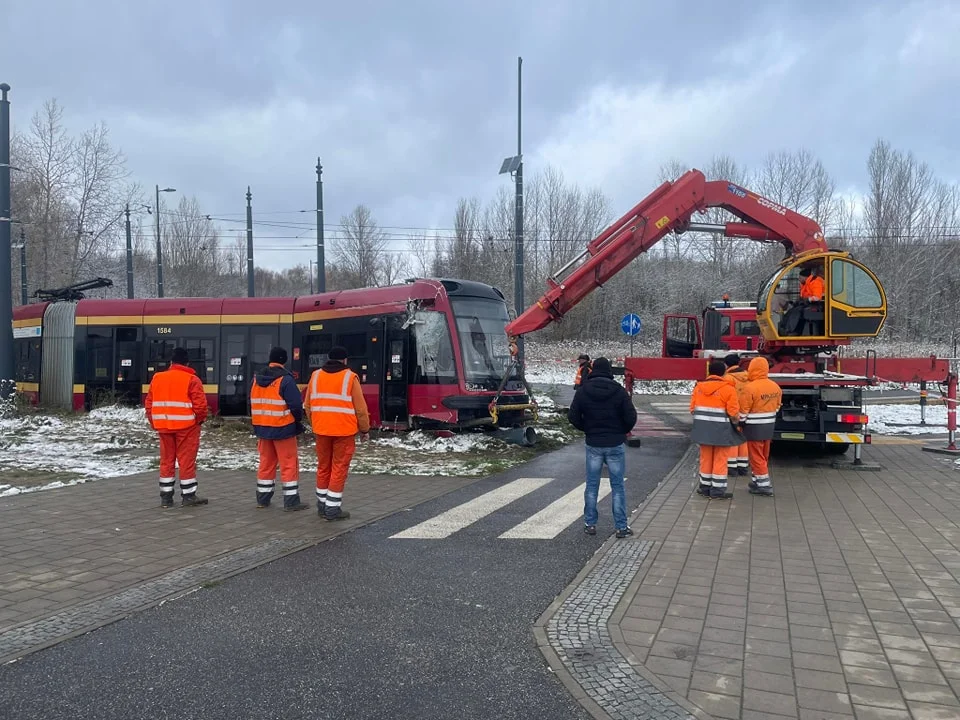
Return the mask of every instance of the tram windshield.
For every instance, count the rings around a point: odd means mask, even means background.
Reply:
[[[510,361],[509,347],[504,329],[509,320],[505,302],[489,299],[467,297],[451,298],[463,360],[465,381],[481,384],[494,390],[502,379]]]

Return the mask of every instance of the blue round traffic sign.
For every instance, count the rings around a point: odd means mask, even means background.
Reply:
[[[640,317],[637,314],[631,313],[626,315],[622,318],[621,325],[622,332],[626,335],[630,336],[634,336],[640,333],[642,325]]]

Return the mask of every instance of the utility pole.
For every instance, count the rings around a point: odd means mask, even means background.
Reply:
[[[21,226],[20,235],[20,264],[21,286],[21,305],[28,305],[27,275],[27,264],[25,231]]]
[[[324,241],[323,191],[322,180],[322,167],[319,156],[316,167],[317,175],[316,189],[317,237],[317,293],[325,293],[325,274]]]
[[[126,267],[127,289],[127,299],[134,299],[134,283],[133,262],[132,243],[129,202],[125,208],[125,223],[126,245]]]
[[[162,190],[156,184],[156,191],[155,195],[156,199],[155,209],[156,215],[156,242],[157,264],[157,298],[164,298],[163,262],[162,258],[161,235],[159,195],[160,192],[171,193],[177,190],[169,187]]]
[[[521,141],[522,57],[518,57],[517,136],[517,156],[519,160],[515,175],[515,300],[516,314],[522,313],[525,307],[524,296],[524,232],[523,215],[524,211],[522,146]],[[524,359],[524,340],[522,336],[518,340],[518,359],[522,363]]]
[[[246,209],[247,260],[248,290],[248,297],[255,297],[254,259],[253,240],[252,205],[252,196],[249,185],[246,195],[247,204]]]
[[[160,217],[159,194],[159,186],[155,185],[155,209],[156,245],[157,267],[157,298],[164,298],[163,262],[162,255]]]
[[[15,387],[12,303],[11,248],[11,205],[10,182],[10,104],[6,94],[11,90],[9,84],[4,83],[0,85],[0,399],[12,396]]]
[[[314,280],[313,269],[314,261],[309,259],[309,281],[310,295],[314,294]]]

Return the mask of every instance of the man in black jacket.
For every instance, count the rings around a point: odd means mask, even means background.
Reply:
[[[586,434],[586,477],[584,519],[586,534],[595,535],[598,517],[597,504],[602,466],[606,463],[608,469],[612,496],[612,510],[618,539],[634,534],[627,524],[624,483],[626,434],[631,431],[637,420],[637,414],[629,394],[613,377],[610,361],[602,356],[593,361],[592,371],[576,392],[567,415],[572,425]]]

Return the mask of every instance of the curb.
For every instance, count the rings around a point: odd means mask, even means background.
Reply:
[[[534,623],[533,632],[538,647],[551,670],[561,681],[566,688],[595,720],[612,720],[606,710],[594,701],[568,670],[547,636],[547,626],[566,601],[619,541],[612,535],[595,553],[571,582],[553,601]],[[636,673],[676,704],[679,708],[700,720],[714,720],[711,716],[688,701],[637,662],[635,657],[625,651],[622,634],[617,624],[629,602],[627,598],[632,598],[656,555],[656,551],[652,551],[644,560],[618,602],[611,617],[607,623],[614,649]],[[631,523],[636,520],[652,500],[660,494],[686,463],[696,448],[691,444],[674,466],[631,515]],[[659,543],[652,543],[658,550]]]

